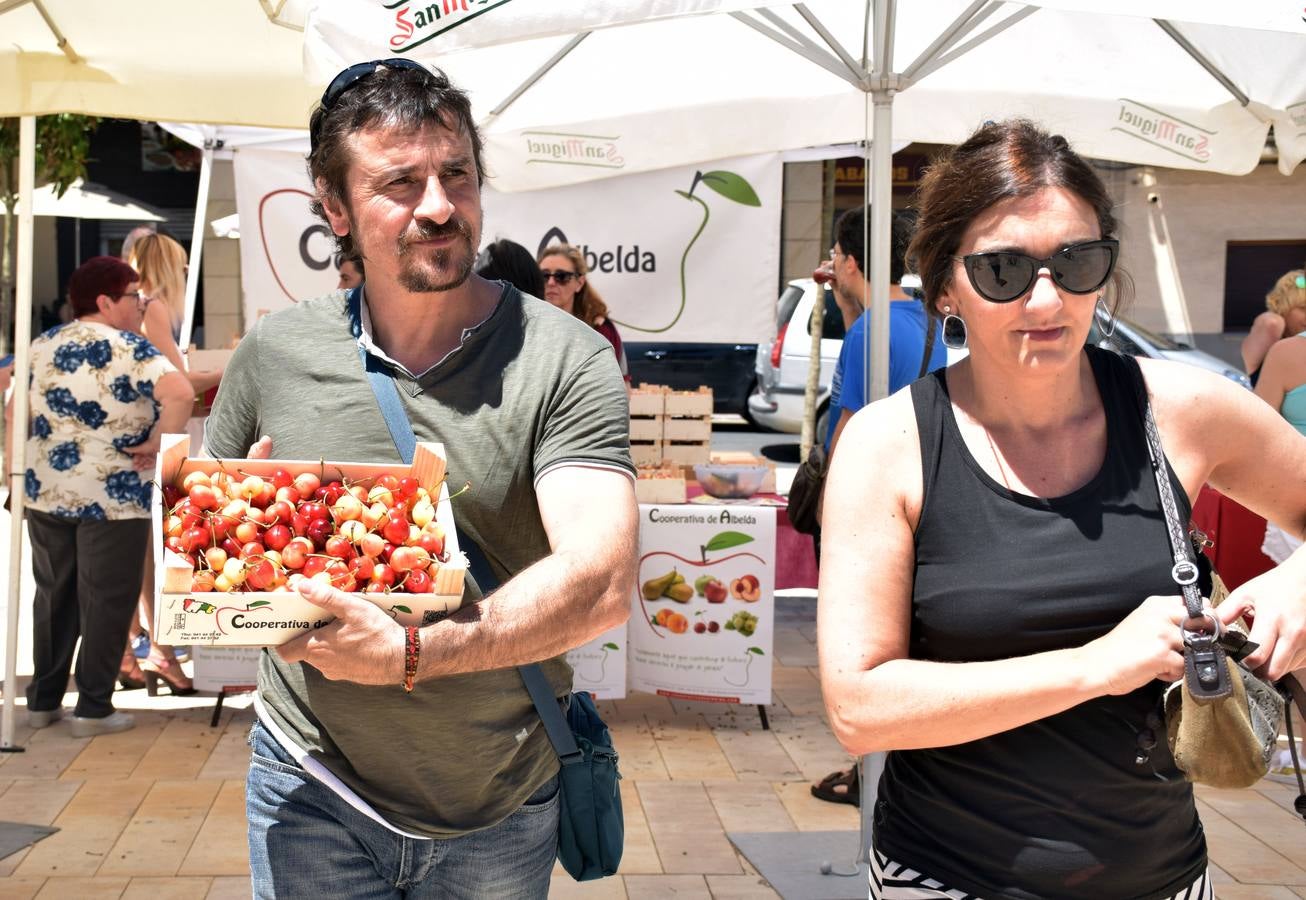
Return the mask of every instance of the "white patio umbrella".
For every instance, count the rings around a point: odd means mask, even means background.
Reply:
[[[163,119],[302,128],[321,87],[305,83],[302,65],[302,36],[294,21],[302,19],[301,0],[233,0],[219,4],[206,0],[116,0],[111,4],[93,4],[78,0],[0,0],[0,117],[20,116],[19,196],[26,209],[18,218],[18,231],[15,365],[18,372],[27,370],[32,278],[32,239],[31,198],[34,189],[35,115],[67,112],[151,120]],[[17,441],[9,484],[12,514],[5,644],[5,695],[0,717],[0,751],[15,750],[13,738],[23,500],[22,485],[24,441]],[[24,430],[28,412],[26,392],[15,392],[16,427]],[[199,276],[197,260],[192,259],[191,278]]]
[[[743,154],[872,137],[870,272],[888,271],[891,145],[894,138],[955,144],[985,120],[1025,115],[1068,137],[1079,152],[1092,157],[1237,174],[1256,167],[1272,125],[1285,175],[1306,155],[1306,80],[1299,75],[1306,44],[1302,11],[1278,0],[1041,0],[931,0],[902,5],[895,0],[817,0],[704,15],[704,3],[649,0],[575,2],[544,15],[527,3],[406,5],[396,10],[338,0],[311,1],[305,24],[305,58],[309,79],[320,83],[351,62],[402,55],[437,64],[472,95],[498,187],[508,190],[538,188]],[[871,281],[871,397],[887,392],[888,303],[885,278]]]

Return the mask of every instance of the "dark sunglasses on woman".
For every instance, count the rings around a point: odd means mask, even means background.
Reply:
[[[1028,293],[1042,268],[1047,268],[1055,284],[1070,293],[1089,294],[1101,288],[1111,276],[1117,259],[1119,242],[1113,239],[1101,239],[1071,245],[1043,259],[1012,251],[994,251],[970,254],[956,258],[961,260],[972,286],[979,295],[994,303],[1012,302]]]
[[[541,274],[545,282],[552,280],[560,285],[565,285],[571,282],[572,279],[576,277],[576,273],[562,270],[553,271],[551,270],[541,270]]]

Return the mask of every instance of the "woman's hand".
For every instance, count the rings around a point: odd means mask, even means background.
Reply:
[[[1243,663],[1259,675],[1272,681],[1306,665],[1306,548],[1298,550],[1281,565],[1241,585],[1219,608],[1222,619],[1228,606],[1233,619],[1245,613],[1251,624],[1249,639],[1261,645]]]
[[[1106,635],[1085,645],[1079,653],[1088,677],[1100,683],[1101,694],[1124,695],[1155,680],[1176,681],[1184,676],[1183,644],[1181,626],[1187,615],[1182,597],[1171,595],[1149,597]]]

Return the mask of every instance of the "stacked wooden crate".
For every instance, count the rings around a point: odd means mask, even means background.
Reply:
[[[701,386],[697,391],[667,391],[665,398],[662,457],[664,462],[689,466],[709,462],[712,423],[713,397],[712,390]]]
[[[633,462],[638,467],[656,467],[662,464],[663,421],[665,410],[666,388],[656,385],[642,385],[632,390],[629,395],[630,411],[630,437]]]
[[[641,385],[630,392],[630,435],[632,456],[636,466],[689,465],[708,462],[710,458],[711,424],[713,397],[710,389],[701,386],[697,391],[674,391],[659,385]]]

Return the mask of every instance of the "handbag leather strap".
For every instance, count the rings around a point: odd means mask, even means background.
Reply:
[[[1199,569],[1179,513],[1145,381],[1137,361],[1131,357],[1124,357],[1134,379],[1141,411],[1150,460],[1166,522],[1173,560],[1171,577],[1181,590],[1188,618],[1182,627],[1185,646],[1185,672],[1189,691],[1197,701],[1209,701],[1229,696],[1233,690],[1224,648],[1219,644],[1220,624],[1213,614],[1204,610],[1202,597],[1198,587]],[[1207,619],[1212,627],[1209,632],[1190,629],[1187,624]]]
[[[417,442],[415,433],[405,412],[390,369],[384,362],[368,352],[361,340],[361,286],[349,291],[348,304],[351,334],[356,338],[361,361],[388,429],[403,462],[411,463]],[[553,747],[563,765],[573,765],[583,761],[583,755],[563,715],[547,678],[538,663],[517,667]],[[500,586],[481,548],[460,529],[456,529],[458,545],[468,560],[468,569],[486,598]]]

